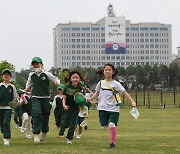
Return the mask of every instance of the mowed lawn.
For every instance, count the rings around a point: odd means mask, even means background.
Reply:
[[[53,153],[57,154],[64,153],[68,154],[72,153],[79,154],[100,154],[112,153],[125,154],[131,154],[135,153],[140,154],[142,153],[147,154],[161,154],[165,153],[169,154],[180,153],[180,109],[139,109],[140,117],[136,120],[132,118],[129,112],[130,109],[121,109],[120,120],[117,129],[117,145],[116,149],[109,149],[109,145],[110,141],[109,136],[109,130],[104,131],[100,129],[97,110],[90,110],[90,115],[88,121],[88,129],[83,132],[81,139],[73,138],[73,145],[67,145],[65,139],[60,139],[58,136],[58,131],[54,124],[54,118],[51,112],[50,125],[50,131],[47,136],[46,140],[40,143],[34,143],[33,139],[25,139],[25,135],[21,133],[19,129],[15,128],[13,117],[11,122],[12,128],[12,137],[10,146],[3,146],[3,142],[1,142],[0,147],[0,154],[12,153],[13,154],[19,153],[34,154],[44,154],[48,153],[49,154]]]

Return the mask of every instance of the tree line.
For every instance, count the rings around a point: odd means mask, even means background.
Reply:
[[[158,65],[151,66],[147,64],[143,66],[137,65],[138,66],[132,65],[131,65],[126,68],[118,66],[116,68],[118,72],[117,75],[115,79],[119,81],[119,77],[121,78],[124,86],[128,89],[128,88],[133,89],[177,89],[180,85],[180,59],[176,59],[168,66],[164,65],[156,66]],[[82,74],[83,78],[89,85],[96,84],[99,80],[103,79],[103,76],[102,76],[96,72],[103,70],[103,66],[96,69],[91,67],[88,68],[84,68],[76,66],[78,67],[73,67],[68,69],[69,71],[73,70],[77,70]],[[20,88],[24,88],[29,74],[32,70],[30,69],[23,69],[19,72],[16,72],[16,81],[15,83],[16,87]],[[65,78],[68,74],[62,69],[56,69],[52,68],[50,71],[55,75],[59,77],[62,83],[65,83]],[[2,61],[0,64],[0,70],[1,72],[4,68],[8,68],[13,69],[14,65],[9,63],[6,61]],[[52,86],[52,90],[56,88]]]

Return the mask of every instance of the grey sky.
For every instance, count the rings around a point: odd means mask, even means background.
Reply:
[[[179,35],[180,37],[180,17],[179,0],[107,0],[39,0],[0,0],[0,61],[6,60],[11,63],[15,65],[17,71],[20,71],[22,67],[25,69],[29,67],[32,57],[39,56],[43,59],[45,68],[48,69],[53,66],[53,29],[58,23],[63,22],[75,21],[80,22],[95,22],[101,18],[107,15],[107,7],[110,2],[114,6],[115,14],[118,16],[124,15],[127,20],[131,20],[132,23],[143,22],[159,22],[167,24],[172,24],[172,47],[173,53],[177,52],[176,47],[180,46]]]

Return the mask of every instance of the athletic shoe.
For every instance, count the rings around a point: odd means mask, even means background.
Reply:
[[[9,146],[10,144],[9,139],[5,138],[3,138],[4,146]]]
[[[67,144],[72,144],[72,141],[68,139],[67,140]]]
[[[87,130],[88,128],[87,124],[84,128],[84,130]]]
[[[81,135],[77,135],[76,138],[79,139],[81,138]]]
[[[34,134],[34,142],[38,143],[39,142],[40,142],[39,134]]]
[[[44,141],[46,137],[46,133],[44,133],[42,132],[40,139],[40,141]]]
[[[30,134],[26,134],[25,138],[30,139],[31,137],[31,135]]]
[[[21,132],[24,133],[26,128],[25,129],[22,125],[21,130]]]
[[[117,146],[115,144],[111,143],[109,148],[112,149],[113,149]]]

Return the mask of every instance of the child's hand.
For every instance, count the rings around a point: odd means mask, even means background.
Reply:
[[[132,102],[132,106],[135,107],[136,107],[136,103],[134,102]]]
[[[90,102],[91,100],[91,98],[86,98],[86,102]]]
[[[59,79],[56,83],[55,81],[55,85],[58,86],[60,85],[60,81]]]
[[[69,108],[69,106],[65,105],[63,105],[64,110],[67,111]]]

